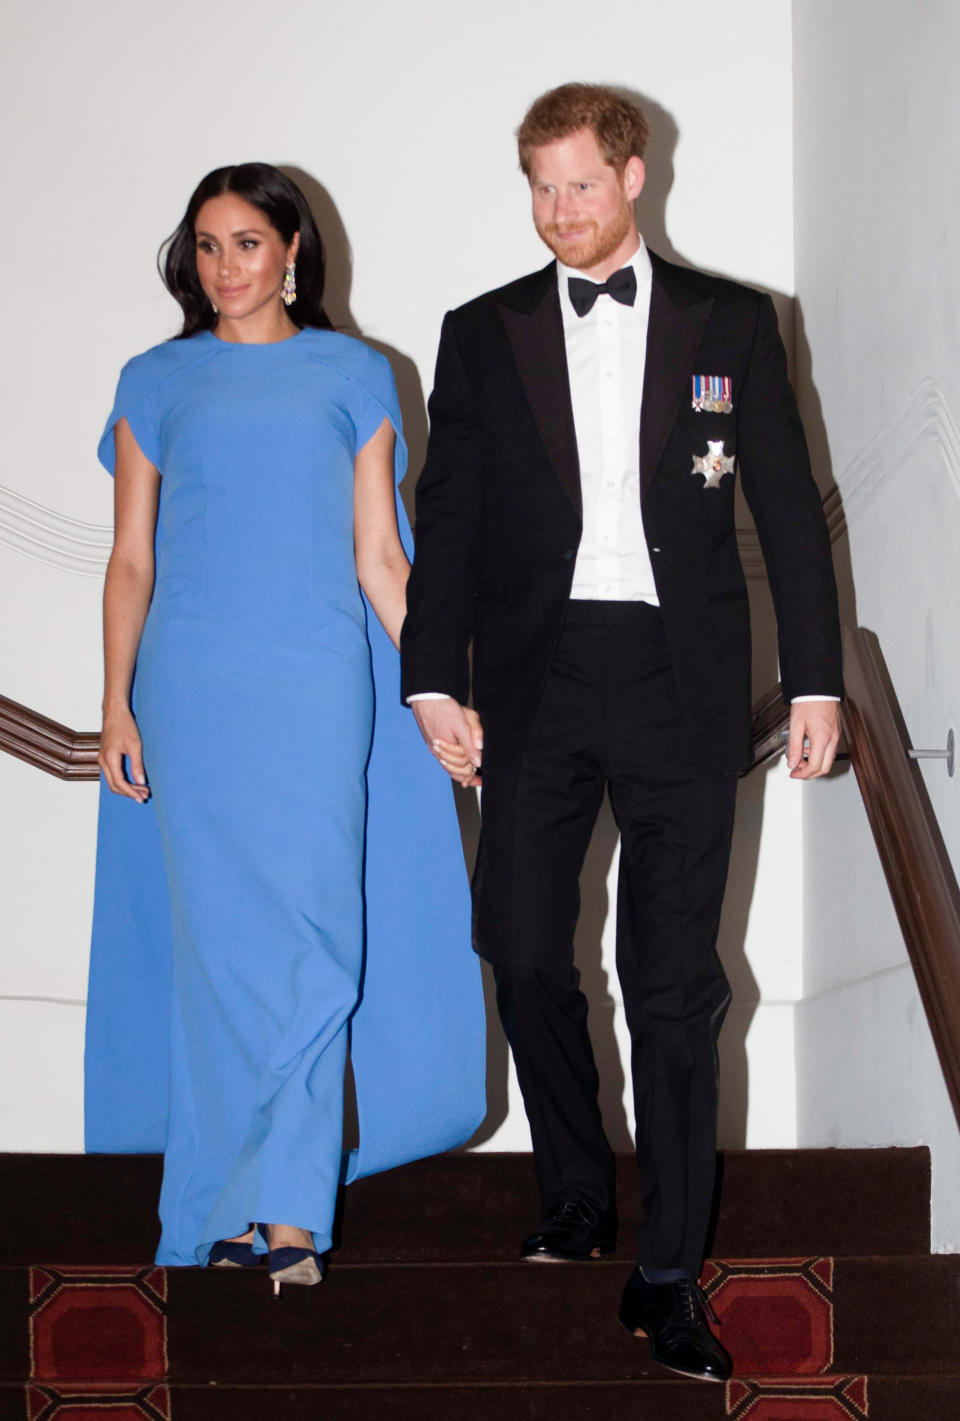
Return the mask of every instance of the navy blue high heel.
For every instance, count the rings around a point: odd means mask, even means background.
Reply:
[[[264,1255],[255,1253],[252,1244],[221,1239],[212,1246],[209,1257],[209,1265],[215,1267],[256,1267],[262,1263]]]
[[[321,1255],[309,1248],[288,1246],[271,1249],[269,1255],[269,1272],[273,1284],[274,1296],[279,1297],[282,1284],[293,1284],[307,1286],[313,1286],[323,1281],[324,1273],[324,1264]]]

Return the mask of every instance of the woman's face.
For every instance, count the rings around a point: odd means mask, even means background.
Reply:
[[[195,223],[197,272],[205,294],[225,319],[242,320],[278,300],[286,266],[295,259],[300,237],[297,232],[289,247],[261,210],[236,195],[227,193],[208,200],[199,210]]]

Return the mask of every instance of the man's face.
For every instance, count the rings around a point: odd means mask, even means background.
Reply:
[[[533,217],[537,232],[555,255],[569,267],[588,272],[600,267],[636,237],[632,203],[642,189],[645,173],[642,159],[631,156],[620,176],[605,160],[593,131],[585,128],[559,140],[532,149],[530,171]]]

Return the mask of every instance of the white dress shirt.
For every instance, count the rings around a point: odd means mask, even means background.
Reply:
[[[642,241],[628,263],[636,272],[637,290],[634,305],[624,305],[603,292],[588,313],[579,317],[570,302],[568,284],[570,277],[590,280],[558,261],[558,285],[582,489],[583,529],[574,569],[571,599],[643,601],[659,605],[643,524],[640,489],[640,421],[652,279],[651,261]]]

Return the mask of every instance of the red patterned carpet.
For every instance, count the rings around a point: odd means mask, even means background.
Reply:
[[[29,1421],[71,1421],[75,1417],[107,1416],[122,1421],[150,1418],[154,1421],[172,1421],[171,1396],[163,1382],[168,1372],[166,1299],[167,1287],[165,1270],[153,1267],[133,1271],[120,1268],[38,1267],[28,1270],[28,1319],[30,1382],[26,1388],[26,1415]]]
[[[721,1324],[721,1334],[740,1374],[759,1376],[809,1376],[829,1373],[834,1361],[834,1264],[831,1258],[802,1259],[708,1261],[701,1281]]]
[[[865,1421],[869,1414],[867,1377],[824,1376],[817,1378],[795,1378],[748,1381],[733,1380],[726,1385],[726,1413],[736,1421],[789,1421]]]
[[[93,1415],[112,1418],[112,1421],[141,1421],[144,1417],[154,1421],[172,1421],[173,1415],[169,1389],[164,1386],[151,1386],[124,1393],[113,1390],[106,1394],[93,1391],[59,1392],[44,1386],[27,1386],[26,1391],[26,1416],[29,1421],[53,1421],[93,1421]]]
[[[956,1421],[960,1414],[960,1259],[926,1253],[929,1224],[929,1160],[924,1151],[791,1151],[726,1156],[719,1257],[706,1264],[702,1280],[736,1370],[726,1387],[681,1379],[650,1362],[647,1345],[616,1324],[616,1300],[631,1267],[629,1253],[596,1263],[535,1269],[516,1261],[516,1243],[535,1208],[529,1159],[487,1155],[441,1157],[353,1185],[343,1239],[322,1289],[290,1289],[275,1303],[264,1270],[167,1270],[135,1263],[153,1252],[158,1167],[150,1157],[0,1157],[0,1421],[448,1421]],[[622,1160],[625,1200],[633,1183],[633,1161]]]
[[[166,1383],[170,1376],[168,1341],[168,1280],[164,1269],[32,1267],[26,1273],[28,1295],[23,1318],[29,1341],[28,1421],[66,1421],[95,1412],[102,1417],[176,1421],[176,1410]],[[834,1261],[829,1258],[710,1261],[702,1282],[720,1321],[722,1338],[734,1358],[737,1377],[726,1389],[725,1413],[739,1421],[827,1421],[831,1418],[866,1418],[869,1414],[867,1377],[834,1376]]]
[[[30,1268],[29,1273],[29,1329],[31,1378],[54,1384],[157,1381],[167,1376],[166,1317],[166,1273],[160,1267],[134,1271],[114,1268],[92,1270],[75,1268]]]

